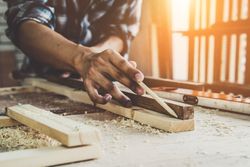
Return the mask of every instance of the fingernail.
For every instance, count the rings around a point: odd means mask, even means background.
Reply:
[[[110,101],[111,101],[112,97],[110,94],[106,94],[105,96],[104,94],[104,98],[107,102]]]
[[[137,86],[136,91],[138,95],[143,95],[144,93],[144,89],[140,87],[138,87]]]
[[[131,107],[132,107],[132,103],[131,100],[127,100],[123,102],[123,105],[128,108]]]
[[[138,81],[143,81],[143,77],[141,73],[136,73],[135,75],[135,79]]]

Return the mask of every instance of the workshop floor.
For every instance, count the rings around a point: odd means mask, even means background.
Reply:
[[[106,112],[83,115],[73,115],[68,117],[73,119],[97,126],[102,131],[102,146],[104,151],[102,157],[96,160],[65,165],[63,166],[73,167],[85,165],[84,166],[98,167],[101,166],[117,167],[128,166],[142,167],[147,166],[177,166],[205,166],[209,167],[214,166],[240,166],[245,167],[250,165],[250,117],[211,110],[196,107],[195,109],[196,131],[177,133],[169,133],[161,132],[152,128],[139,126],[132,121],[128,120],[116,121],[118,118],[115,116]],[[98,121],[99,117],[101,121]]]

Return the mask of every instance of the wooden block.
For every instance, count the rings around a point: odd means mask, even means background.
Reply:
[[[135,94],[130,90],[124,86],[118,83],[116,83],[124,94],[126,94],[132,101],[133,105],[141,107],[158,112],[162,113],[166,113],[164,108],[160,105],[151,97],[146,95],[140,96],[139,96]],[[168,100],[164,99],[164,101],[177,115],[179,120],[180,119],[184,119],[182,120],[189,119],[193,119],[194,117],[194,110],[192,105],[186,104],[178,102],[172,100]],[[74,89],[84,90],[83,86],[82,81],[76,79],[64,78],[60,78],[52,76],[46,76],[45,78],[54,83],[57,83],[61,85],[65,85]],[[173,80],[171,83],[174,82]],[[60,90],[57,91],[58,93]],[[61,91],[65,91],[63,90],[61,90]]]
[[[62,116],[54,114],[48,111],[40,109],[31,105],[16,105],[18,106],[7,107],[7,115],[12,118],[25,125],[29,127],[39,131],[57,140],[63,144],[70,147],[71,146],[86,145],[100,142],[100,132],[96,128],[89,126],[83,124],[76,121],[71,120]]]
[[[11,118],[7,116],[0,116],[0,128],[5,127],[7,127],[20,125],[22,124],[18,122]]]
[[[0,153],[0,162],[1,166],[6,167],[10,167],[23,166],[27,167],[42,166],[49,166],[62,164],[80,161],[94,159],[98,158],[101,154],[101,150],[99,145],[89,145],[85,146],[68,148],[62,146],[54,147],[48,147],[36,149],[30,149],[14,151]]]
[[[137,121],[165,131],[172,132],[178,132],[194,130],[194,119],[182,120],[176,119],[164,114],[158,113],[139,107],[126,108],[121,106],[114,101],[111,101],[111,102],[104,105],[98,104],[97,103],[97,107],[101,108],[114,113]],[[45,80],[37,79],[26,79],[25,82],[26,84],[30,84],[46,90],[66,96],[72,100],[80,102],[83,102],[87,104],[93,104],[89,97],[87,93],[81,90],[76,90],[69,87],[53,83]]]

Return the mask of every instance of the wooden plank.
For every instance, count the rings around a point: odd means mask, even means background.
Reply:
[[[130,119],[133,119],[139,122],[147,124],[151,126],[165,131],[172,132],[178,132],[194,130],[194,119],[182,120],[176,119],[164,114],[158,113],[139,107],[126,108],[119,105],[114,101],[111,101],[111,102],[104,105],[98,104],[97,103],[97,107],[101,108],[119,115],[126,117]],[[72,100],[80,102],[83,102],[87,104],[93,104],[87,93],[81,90],[77,90],[69,87],[57,84],[41,79],[25,79],[24,83],[38,87],[58,94],[64,95],[71,99]]]
[[[243,114],[250,115],[250,109],[249,111],[250,105],[250,99],[246,99],[241,101],[234,100],[233,97],[231,100],[227,99],[219,98],[218,99],[219,95],[218,93],[210,96],[214,96],[214,98],[209,97],[201,96],[201,93],[195,93],[195,96],[192,92],[192,90],[182,91],[182,92],[177,90],[176,92],[168,92],[156,91],[156,92],[160,97],[175,100],[181,102],[185,102],[184,100],[184,96],[188,96],[193,98],[191,99],[197,98],[197,103],[196,105],[210,108],[219,109],[230,112],[238,113]]]
[[[1,166],[6,167],[10,167],[23,166],[27,167],[42,166],[49,166],[62,164],[75,162],[94,159],[99,158],[101,154],[101,150],[99,145],[89,145],[85,146],[68,148],[62,146],[54,147],[48,147],[36,149],[30,149],[14,151],[0,153],[0,162]]]
[[[189,81],[193,81],[194,79],[194,36],[189,36],[188,38],[189,42],[188,59],[188,79]],[[195,19],[195,13],[196,9],[195,0],[190,0],[189,9],[190,13],[189,18],[189,29],[190,31],[194,31]]]
[[[236,38],[236,50],[235,65],[235,83],[238,83],[238,79],[240,78],[238,78],[239,66],[240,52],[240,35],[237,35]]]
[[[155,78],[147,76],[146,76],[143,82],[147,85],[152,88],[153,87],[167,87],[182,88],[198,90],[203,90],[204,86],[204,84],[200,83],[193,82],[179,81],[172,80],[168,79],[159,78]]]
[[[227,35],[226,50],[226,59],[225,70],[225,74],[221,74],[224,75],[225,75],[225,81],[229,82],[230,72],[230,68],[231,68],[230,66],[231,50],[232,36],[231,35]]]
[[[22,124],[18,122],[11,118],[7,116],[0,116],[0,128],[5,127],[7,127],[20,125]]]
[[[74,121],[64,117],[39,108],[35,107],[31,105],[18,105],[16,106],[8,107],[6,114],[10,117],[27,126],[31,128],[39,131],[59,141],[63,144],[67,146],[71,146],[86,145],[96,143],[100,141],[100,132],[93,127],[85,125],[76,121]]]
[[[14,87],[6,87],[0,88],[0,95],[5,95],[19,93],[34,92],[36,89],[34,87],[30,86],[18,86]]]
[[[213,78],[213,82],[218,82],[220,81],[221,69],[221,64],[222,54],[221,56],[222,50],[222,35],[221,33],[219,34],[215,34],[215,42],[214,57],[214,61]],[[224,6],[224,0],[217,0],[216,3],[216,24],[219,23],[223,22]]]
[[[247,41],[246,56],[245,71],[244,80],[245,78],[245,84],[246,84],[250,85],[250,76],[249,78],[250,74],[250,33],[247,33]],[[250,7],[249,9],[248,7],[249,10],[247,11],[250,11]],[[250,5],[249,3],[249,8],[250,6]],[[249,2],[250,3],[250,0]],[[250,12],[249,13],[250,15]]]
[[[223,82],[221,83],[206,84],[205,87],[205,91],[210,89],[211,90],[214,92],[218,92],[219,93],[223,91],[225,93],[232,93],[237,95],[241,95],[245,97],[250,97],[250,85],[237,84],[226,82]]]
[[[135,94],[127,88],[118,83],[117,84],[123,93],[127,95],[131,100],[133,104],[133,105],[141,107],[158,112],[162,113],[166,113],[164,108],[159,105],[154,99],[149,96],[145,95],[143,96],[139,96]],[[193,112],[193,107],[189,105],[177,102],[170,100],[164,100],[170,107],[170,108],[174,110],[178,117],[178,119],[192,119],[194,111]],[[72,79],[68,78],[69,79],[55,77],[51,76],[46,76],[45,78],[55,83],[59,83],[59,84],[68,86],[75,89],[84,90],[83,85],[81,80]],[[165,79],[159,79],[160,84],[161,83],[165,83]],[[175,83],[173,80],[169,80],[169,83],[173,85]],[[152,79],[154,81],[157,83],[157,79]],[[177,85],[180,85],[180,83],[176,81]],[[187,83],[189,88],[189,83],[191,84],[190,82],[188,82]],[[181,83],[183,86],[185,82]],[[150,81],[151,79],[150,79],[146,81]],[[195,83],[192,85],[196,85],[196,83]]]

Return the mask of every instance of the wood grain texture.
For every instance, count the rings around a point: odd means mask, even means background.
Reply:
[[[149,88],[142,82],[138,82],[139,85],[151,96],[154,100],[158,102],[158,104],[159,104],[165,109],[167,113],[176,118],[178,118],[178,117],[175,112],[175,111],[166,104],[163,99],[162,99],[157,95]]]
[[[16,105],[18,106],[7,107],[7,115],[12,118],[25,125],[31,128],[39,131],[57,140],[63,144],[63,145],[71,147],[72,146],[86,145],[100,142],[100,132],[96,128],[89,126],[83,124],[69,119],[62,116],[57,115],[45,110],[35,107],[31,105]]]
[[[75,147],[71,148],[67,148],[62,146],[54,147],[48,147],[36,149],[30,149],[14,151],[0,153],[0,162],[1,166],[7,167],[26,166],[24,167],[44,166],[48,166],[62,164],[81,161],[86,160],[95,159],[101,156],[101,150],[99,145],[89,145],[87,146]]]
[[[164,114],[158,113],[139,107],[126,108],[121,106],[114,101],[111,101],[111,102],[104,105],[97,104],[97,107],[101,108],[114,113],[137,121],[165,131],[172,132],[178,132],[194,130],[194,119],[182,120],[176,119]],[[56,93],[63,95],[64,95],[75,101],[87,103],[85,104],[93,104],[89,97],[87,93],[81,90],[77,90],[66,86],[61,85],[46,81],[45,79],[36,79],[32,78],[34,79],[26,79],[23,83],[28,84],[34,86]]]

